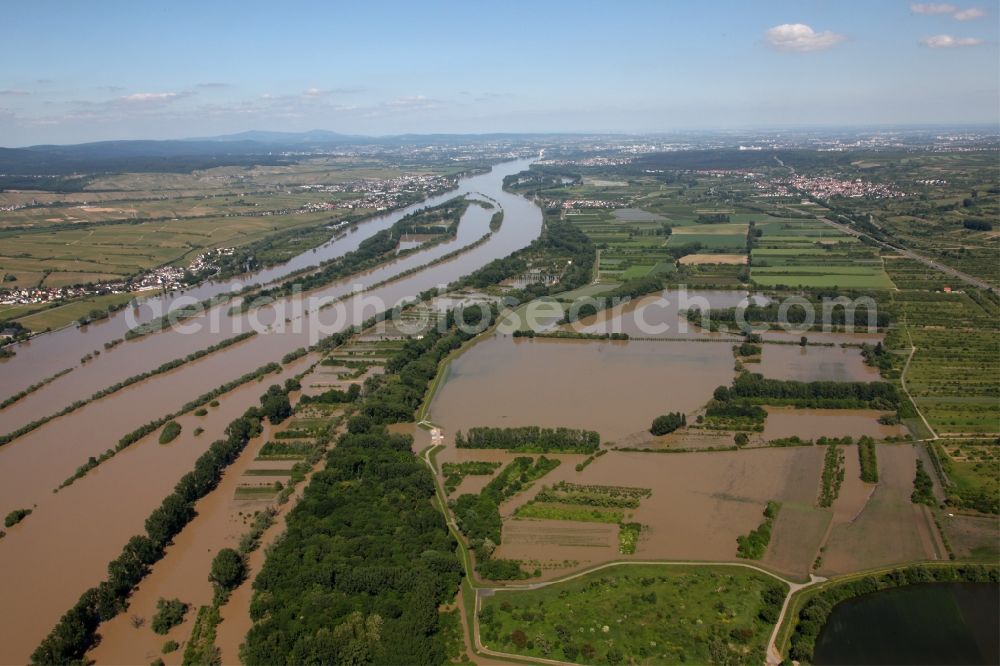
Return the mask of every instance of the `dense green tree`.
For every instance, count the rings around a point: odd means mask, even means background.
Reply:
[[[223,548],[218,552],[213,560],[210,571],[209,580],[224,590],[229,591],[238,586],[246,578],[246,564],[242,556],[235,550],[231,548]]]
[[[679,412],[671,412],[671,413],[659,416],[654,419],[650,428],[650,433],[656,436],[662,436],[670,433],[685,425],[686,425],[686,415]]]

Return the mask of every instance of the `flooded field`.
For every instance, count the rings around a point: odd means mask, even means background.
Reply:
[[[824,409],[799,409],[792,407],[773,407],[766,407],[768,414],[762,435],[764,440],[778,439],[797,435],[803,439],[815,439],[819,437],[838,437],[849,436],[856,438],[867,435],[879,439],[906,434],[905,428],[900,425],[883,425],[878,422],[878,418],[886,412],[876,410]]]
[[[634,558],[641,559],[732,561],[736,554],[736,538],[761,524],[763,508],[769,500],[812,505],[818,490],[823,451],[816,447],[804,447],[708,453],[661,454],[612,451],[579,472],[564,464],[535,485],[550,484],[562,479],[582,484],[620,485],[652,489],[651,498],[642,501],[633,518],[645,526]],[[571,563],[543,571],[543,578],[553,577],[568,570],[621,558],[614,538],[617,527],[585,523],[505,519],[504,538],[497,555],[546,563]],[[537,490],[533,488],[516,502],[523,503]],[[500,511],[507,515],[509,507],[505,504]],[[812,559],[813,552],[798,557]]]
[[[5,475],[3,493],[7,493],[8,480],[18,480],[18,487],[28,494],[21,499],[5,494],[6,501],[20,507],[36,505],[34,513],[15,528],[9,530],[0,548],[0,567],[19,574],[5,579],[3,605],[0,611],[0,663],[24,663],[36,646],[84,590],[105,579],[107,563],[116,556],[130,537],[143,532],[145,518],[169,494],[180,477],[187,472],[212,441],[223,436],[224,427],[254,404],[268,384],[281,382],[307,367],[311,358],[306,357],[286,367],[281,374],[269,375],[263,383],[251,382],[219,398],[220,405],[202,418],[191,414],[178,418],[183,433],[167,446],[157,444],[158,431],[142,439],[56,494],[52,493],[51,477],[67,477],[66,471],[48,472],[53,460],[65,460],[69,470],[86,461],[86,455],[71,450],[74,442],[98,442],[102,450],[116,441],[104,441],[76,433],[60,445],[68,447],[64,453],[40,457],[29,467],[0,467]],[[0,453],[32,449],[17,442],[0,449]],[[17,477],[38,478],[38,484],[26,483]],[[192,434],[197,426],[205,429],[201,436]],[[198,576],[194,584],[208,574]]]
[[[811,504],[796,502],[784,502],[775,521],[770,542],[765,555],[761,560],[766,566],[797,580],[806,580],[829,527],[831,519],[830,509],[820,509]]]
[[[282,277],[304,261],[311,266],[356,248],[365,237],[389,226],[409,211],[442,202],[461,194],[481,191],[499,202],[505,213],[505,223],[487,242],[453,258],[365,294],[391,304],[435,286],[446,284],[496,258],[501,257],[530,243],[540,233],[541,211],[530,201],[502,190],[503,177],[528,167],[529,159],[498,164],[490,173],[464,179],[457,190],[361,225],[361,231],[306,253],[284,265],[288,270],[274,269],[265,275],[270,281]],[[74,381],[56,381],[16,405],[25,414],[17,419],[26,423],[32,413],[29,403],[40,401],[50,413],[69,402],[137,373],[250,329],[252,320],[267,324],[274,321],[273,309],[267,308],[237,317],[228,317],[229,305],[222,305],[186,322],[183,331],[168,331],[123,343],[72,373]],[[16,347],[17,356],[2,362],[5,380],[0,397],[5,397],[69,367],[77,366],[83,356],[126,334],[129,319],[146,322],[152,318],[153,307],[147,305],[138,315],[122,311],[107,321],[81,329],[67,329],[35,338]],[[396,260],[385,266],[334,283],[311,294],[317,297],[334,298],[351,295],[357,285],[369,286],[411,270],[479,240],[488,229],[491,212],[478,206],[470,206],[460,225],[455,239]],[[258,352],[270,359],[311,342],[308,331],[296,333],[291,323],[305,316],[300,305],[298,313],[289,305],[289,323],[280,334],[261,336],[250,341]],[[346,300],[343,313],[334,307],[316,321],[329,334],[382,310],[372,305],[365,311],[360,306],[366,299],[351,297]],[[255,280],[236,279],[230,282],[200,287],[182,294],[175,293],[156,300],[163,306],[194,302]],[[219,322],[217,328],[209,325],[212,320]]]
[[[680,311],[697,308],[706,309],[735,307],[749,297],[746,291],[686,291],[669,289],[659,293],[634,299],[623,305],[619,305],[570,325],[571,330],[587,333],[625,333],[632,337],[649,337],[715,339],[724,340],[735,339],[736,336],[713,333],[689,323],[686,318],[678,316]],[[763,303],[767,300],[755,295],[754,300]]]
[[[278,511],[272,524],[261,536],[260,547],[247,556],[249,576],[222,608],[222,615],[229,623],[218,628],[224,663],[236,663],[238,647],[250,625],[249,606],[252,579],[263,563],[265,547],[284,530],[284,515],[292,508],[308,481],[299,484],[288,503],[278,505],[273,496],[250,499],[240,497],[239,489],[260,484],[269,485],[278,480],[288,483],[288,475],[269,475],[261,473],[290,469],[297,460],[257,459],[261,447],[279,431],[296,429],[297,425],[317,418],[330,419],[343,410],[298,405],[295,416],[276,427],[264,423],[264,432],[250,442],[239,457],[226,471],[217,488],[195,504],[196,516],[173,541],[129,600],[129,612],[121,614],[99,628],[104,640],[87,656],[100,664],[146,663],[159,657],[164,640],[172,639],[184,646],[191,635],[198,607],[213,603],[213,587],[207,577],[213,559],[221,548],[239,549],[240,540],[253,522],[255,513],[272,506]],[[154,633],[149,624],[160,598],[178,598],[191,606],[184,621],[164,635]],[[289,395],[293,403],[320,377],[336,369],[329,366],[316,365],[301,381],[306,390]],[[182,650],[161,657],[169,664],[181,663]],[[340,388],[363,381],[359,378],[336,382]],[[299,370],[317,360],[314,355],[301,360]],[[146,619],[142,627],[133,626],[133,615]]]
[[[646,430],[654,417],[670,411],[692,412],[709,400],[714,389],[733,380],[733,362],[728,347],[707,343],[663,342],[616,342],[515,338],[495,336],[478,343],[451,362],[446,381],[435,398],[430,411],[431,420],[444,428],[446,436],[478,425],[499,426],[537,425],[547,427],[565,426],[599,431],[604,440],[613,441]]]
[[[915,469],[916,449],[912,444],[877,446],[879,483],[857,516],[834,525],[827,542],[822,565],[818,571],[822,575],[839,574],[909,561],[940,559],[941,555],[935,545],[934,529],[925,507],[911,502]]]
[[[251,382],[220,398],[221,406],[200,417],[190,414],[178,418],[183,433],[168,446],[158,446],[155,433],[139,441],[57,494],[51,491],[91,457],[113,447],[122,435],[179,407],[196,396],[315,340],[315,329],[293,327],[307,315],[299,311],[285,327],[281,320],[268,332],[125,389],[60,418],[0,448],[0,512],[23,507],[36,509],[29,519],[9,530],[0,549],[0,565],[20,575],[6,585],[0,637],[0,663],[21,663],[84,590],[104,579],[106,563],[116,556],[128,538],[143,531],[143,521],[224,427],[257,401],[265,386],[300,371],[308,363],[302,358],[261,383]],[[111,384],[234,335],[233,327],[248,331],[251,319],[274,323],[274,314],[268,309],[230,318],[225,305],[186,323],[185,331],[166,331],[121,344],[0,413],[4,432]],[[347,297],[342,308],[325,310],[320,321],[327,335],[382,311],[371,296],[392,303],[451,280],[529,243],[540,231],[541,214],[531,202],[501,190],[502,177],[527,167],[528,160],[503,164],[488,174],[463,181],[463,188],[490,193],[505,209],[505,223],[487,242],[467,252],[364,294]],[[78,366],[80,357],[125,333],[122,313],[108,321],[81,331],[68,329],[18,346],[17,356],[3,364],[5,397],[66,367]],[[488,227],[489,212],[474,205],[460,226],[458,238],[365,274],[358,282],[372,285],[479,239]],[[346,280],[316,292],[329,298],[350,293],[356,280]],[[213,317],[227,324],[216,333],[206,323]],[[336,386],[336,377],[317,380]],[[333,256],[347,250],[342,242]],[[199,437],[193,434],[197,426],[205,429]],[[197,584],[208,574],[197,574]]]
[[[765,344],[762,348],[761,363],[748,365],[749,369],[768,378],[808,382],[813,381],[863,381],[868,382],[880,380],[878,369],[865,365],[859,349],[854,348]]]
[[[762,339],[794,343],[798,343],[803,335],[811,343],[854,344],[874,344],[884,339],[884,335],[880,333],[869,333],[859,325],[858,331],[853,333],[813,331],[804,331],[766,330],[761,332]]]

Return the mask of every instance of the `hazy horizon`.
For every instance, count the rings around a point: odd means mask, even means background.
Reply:
[[[177,139],[261,130],[298,132],[317,128],[358,135],[522,133],[664,133],[742,128],[996,125],[1000,98],[999,24],[997,2],[962,5],[893,2],[777,2],[761,5],[722,1],[706,6],[641,2],[583,7],[558,1],[540,7],[516,2],[486,9],[442,2],[419,8],[396,3],[344,9],[304,1],[278,7],[264,3],[224,3],[207,7],[183,1],[158,9],[126,3],[20,5],[8,7],[7,35],[0,52],[19,65],[0,74],[0,146],[126,139]]]

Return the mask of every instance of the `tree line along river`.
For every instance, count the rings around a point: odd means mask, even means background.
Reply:
[[[51,421],[0,448],[0,511],[34,507],[34,513],[7,534],[0,546],[0,567],[17,574],[5,582],[5,602],[0,610],[0,663],[22,663],[80,593],[103,578],[106,566],[130,536],[141,532],[144,519],[230,421],[257,402],[261,387],[254,381],[219,398],[221,405],[197,421],[206,432],[196,441],[190,435],[191,425],[171,446],[132,446],[55,495],[52,490],[90,457],[100,455],[127,432],[175,410],[189,400],[310,343],[309,330],[261,334],[125,388]],[[498,202],[504,212],[503,226],[486,241],[455,257],[375,288],[361,296],[351,296],[355,284],[376,285],[476,242],[487,232],[493,211],[470,205],[454,240],[406,256],[381,267],[322,287],[315,295],[345,298],[347,316],[326,332],[349,327],[376,313],[372,308],[353,315],[351,304],[363,297],[377,297],[389,305],[451,281],[529,244],[541,232],[542,212],[530,201],[502,190],[503,177],[527,169],[531,159],[500,163],[488,173],[461,180],[457,190],[362,224],[359,231],[307,254],[306,266],[353,250],[365,236],[386,228],[410,211],[464,194],[480,193]],[[225,325],[216,333],[204,326],[188,335],[170,329],[121,344],[0,411],[0,431],[6,433],[110,385],[249,330],[252,312],[230,317],[226,303],[188,323],[216,315]],[[3,397],[10,395],[78,363],[81,356],[124,334],[127,327],[123,312],[85,331],[70,329],[41,336],[19,347],[17,356],[3,365]],[[308,356],[265,378],[266,383],[276,382],[303,370]],[[193,294],[200,299],[230,289],[226,282]],[[298,259],[283,267],[288,273],[303,262]],[[281,277],[277,268],[268,277]]]

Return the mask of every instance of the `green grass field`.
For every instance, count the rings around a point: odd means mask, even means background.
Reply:
[[[679,233],[675,231],[667,245],[673,247],[696,243],[700,244],[703,248],[715,250],[739,250],[746,246],[746,234],[686,233]]]
[[[766,593],[780,605],[788,587],[772,577],[743,568],[719,566],[619,565],[532,591],[498,592],[484,600],[480,616],[482,642],[490,649],[522,655],[590,664],[761,663],[772,624],[758,617],[764,606],[773,607],[763,599]]]
[[[54,330],[68,325],[87,315],[93,309],[106,310],[109,305],[114,305],[130,302],[136,294],[112,294],[104,296],[95,296],[45,309],[21,317],[18,321],[24,326],[34,331],[43,331],[50,328]],[[6,319],[5,312],[0,311],[0,318]],[[17,316],[24,313],[13,311],[12,315]]]
[[[918,406],[938,434],[987,434],[1000,433],[1000,355],[996,336],[1000,330],[1000,303],[995,295],[970,289],[967,293],[946,293],[922,291],[904,291],[893,294],[893,301],[906,323],[905,345],[910,339],[917,348],[907,373],[907,384]]]
[[[620,523],[626,517],[621,510],[613,510],[560,504],[556,503],[537,503],[533,502],[520,506],[514,515],[518,518],[524,518],[562,520],[585,522]]]
[[[772,287],[781,285],[792,287],[835,287],[866,289],[893,289],[893,283],[880,267],[876,269],[858,266],[830,266],[817,265],[809,266],[751,268],[751,280],[760,286]]]

